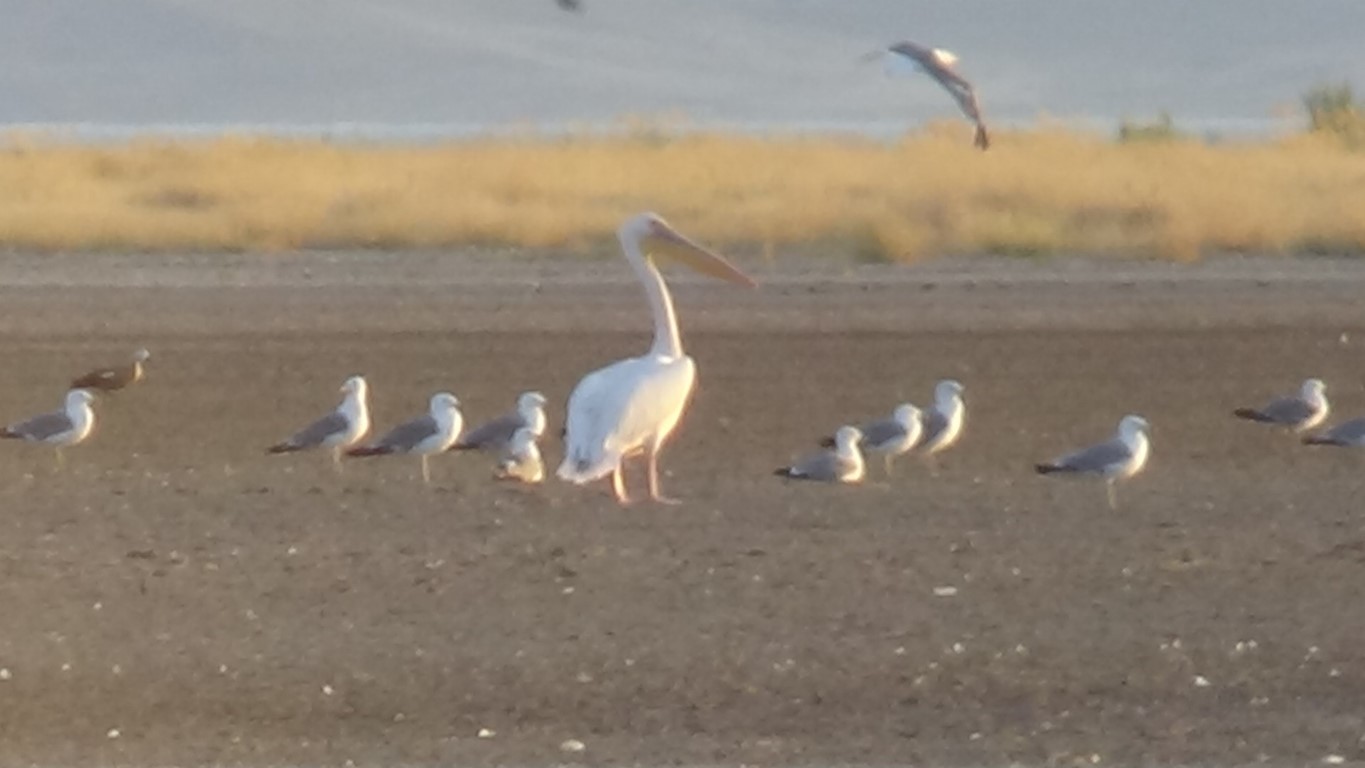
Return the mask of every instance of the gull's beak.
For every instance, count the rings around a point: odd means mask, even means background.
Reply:
[[[746,287],[754,287],[756,283],[721,256],[687,238],[660,221],[655,221],[650,228],[648,253],[658,256],[666,256],[680,261],[700,273]]]

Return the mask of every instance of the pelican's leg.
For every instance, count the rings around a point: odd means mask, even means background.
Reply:
[[[617,465],[612,474],[612,483],[615,496],[618,503],[623,505],[630,504],[631,500],[627,494],[625,487],[622,467],[624,460],[623,458]]]
[[[1106,483],[1109,505],[1112,511],[1117,511],[1117,498],[1115,485],[1112,481]]]
[[[430,485],[430,476],[428,455],[424,453],[421,456],[421,466],[424,485]]]
[[[665,504],[677,504],[682,503],[677,499],[663,496],[660,490],[659,483],[657,460],[660,447],[657,443],[647,448],[646,457],[648,473],[649,492],[652,500]]]

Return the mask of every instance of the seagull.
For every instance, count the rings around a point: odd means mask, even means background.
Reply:
[[[1271,401],[1261,408],[1238,408],[1233,413],[1239,418],[1286,427],[1297,433],[1306,431],[1320,425],[1329,414],[1330,406],[1325,394],[1325,384],[1319,379],[1311,378],[1304,381],[1297,395],[1280,397]]]
[[[353,446],[367,435],[371,427],[368,404],[368,385],[365,377],[356,375],[347,379],[339,390],[345,395],[336,409],[299,431],[287,439],[270,447],[267,451],[272,454],[288,453],[320,447],[331,448],[336,472],[342,472],[341,457],[344,450]]]
[[[91,371],[73,380],[70,385],[70,389],[83,389],[110,392],[120,390],[141,380],[144,375],[143,364],[150,356],[149,350],[143,348],[137,350],[129,363]]]
[[[901,41],[869,54],[863,58],[869,61],[886,55],[888,72],[908,66],[912,71],[920,72],[933,78],[954,98],[962,112],[975,124],[974,145],[984,151],[990,147],[990,139],[972,84],[956,71],[955,67],[958,57],[949,51],[937,48],[931,48],[907,41]]]
[[[94,400],[94,395],[86,389],[72,389],[66,394],[63,409],[33,417],[0,429],[0,438],[20,439],[31,442],[55,446],[58,468],[64,467],[62,448],[83,442],[92,433],[95,419],[91,404]]]
[[[935,386],[935,400],[933,405],[922,413],[922,436],[915,448],[934,464],[934,456],[952,446],[959,439],[964,425],[965,413],[965,404],[961,396],[965,390],[962,384],[954,380],[942,380]]]
[[[520,427],[512,436],[495,470],[495,478],[506,480],[513,480],[533,484],[540,483],[544,477],[544,465],[536,441],[538,434],[528,427]]]
[[[886,475],[891,477],[892,459],[907,452],[921,439],[923,430],[922,411],[911,403],[905,403],[896,407],[888,418],[864,424],[859,428],[863,435],[860,446],[864,453],[879,453],[883,456]],[[820,443],[824,448],[836,447],[834,438],[827,438]]]
[[[483,450],[500,453],[507,450],[515,434],[519,429],[526,428],[532,432],[533,438],[538,438],[544,433],[546,426],[544,407],[547,401],[540,392],[524,392],[518,398],[514,410],[461,435],[450,450]]]
[[[835,448],[808,456],[790,466],[776,469],[774,475],[822,482],[859,483],[865,476],[865,465],[858,446],[863,437],[862,431],[853,426],[842,426],[835,433]]]
[[[1342,447],[1365,447],[1365,417],[1359,417],[1340,424],[1320,434],[1305,436],[1302,441],[1304,444],[1315,445],[1326,445]]]
[[[1120,421],[1116,436],[1110,440],[1063,456],[1048,463],[1035,465],[1039,474],[1069,473],[1075,475],[1095,475],[1105,479],[1110,509],[1117,510],[1117,503],[1115,485],[1118,481],[1127,480],[1142,470],[1148,458],[1150,446],[1147,433],[1151,427],[1145,419],[1136,415],[1127,415]]]
[[[423,483],[430,484],[429,455],[445,452],[458,437],[463,425],[458,399],[450,393],[440,392],[430,397],[428,413],[396,426],[377,441],[369,445],[351,448],[346,451],[347,456],[362,457],[396,454],[415,454],[420,455]]]

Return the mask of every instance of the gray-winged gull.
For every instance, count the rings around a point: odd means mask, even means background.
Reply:
[[[540,392],[523,392],[518,398],[514,410],[462,434],[450,450],[482,450],[497,453],[506,451],[517,431],[523,428],[529,428],[535,438],[540,438],[546,427],[546,417],[544,411],[546,399]]]
[[[858,428],[851,426],[842,426],[835,433],[835,447],[808,456],[789,466],[777,469],[774,474],[785,477],[823,482],[852,483],[860,482],[865,477],[865,467],[859,444],[863,435]]]
[[[83,389],[74,389],[67,392],[63,409],[35,416],[0,429],[0,438],[19,439],[29,442],[51,445],[55,448],[58,467],[64,466],[63,447],[80,444],[91,435],[96,420],[91,405],[95,397],[90,391]]]
[[[1110,509],[1117,509],[1115,483],[1132,477],[1142,470],[1148,458],[1150,445],[1147,433],[1150,428],[1148,422],[1139,415],[1127,415],[1121,420],[1115,437],[1107,441],[1060,457],[1051,462],[1036,465],[1036,472],[1046,475],[1059,473],[1096,476],[1105,479]]]
[[[495,470],[495,478],[506,480],[513,480],[531,484],[540,483],[544,477],[544,467],[541,455],[536,442],[538,435],[531,427],[521,427],[515,432],[504,450]]]
[[[460,403],[455,396],[445,391],[432,395],[427,413],[395,427],[372,444],[347,450],[346,455],[356,457],[364,457],[395,454],[416,454],[420,456],[423,482],[429,484],[430,478],[428,459],[431,455],[443,452],[455,442],[464,424],[458,407]]]
[[[1274,399],[1261,408],[1237,408],[1233,414],[1243,419],[1285,427],[1295,432],[1302,432],[1313,428],[1324,422],[1330,411],[1330,406],[1325,394],[1325,384],[1319,379],[1311,378],[1304,381],[1297,395],[1279,397]]]
[[[344,450],[355,445],[367,435],[371,426],[368,403],[368,385],[365,377],[357,375],[347,379],[340,388],[343,398],[339,405],[331,412],[303,428],[287,439],[270,447],[267,451],[272,454],[288,453],[316,448],[331,448],[335,469],[341,472],[341,457]]]

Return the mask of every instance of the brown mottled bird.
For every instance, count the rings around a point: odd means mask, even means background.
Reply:
[[[958,57],[947,50],[932,48],[907,41],[901,41],[870,54],[864,59],[873,60],[884,55],[889,55],[887,62],[889,71],[908,66],[911,70],[927,74],[940,84],[954,99],[963,113],[975,124],[974,145],[984,151],[990,146],[990,137],[972,84],[956,71],[955,67]]]
[[[143,364],[150,356],[148,350],[144,348],[136,351],[130,363],[91,371],[73,380],[70,385],[70,389],[89,389],[110,392],[120,390],[141,380],[144,375]]]

